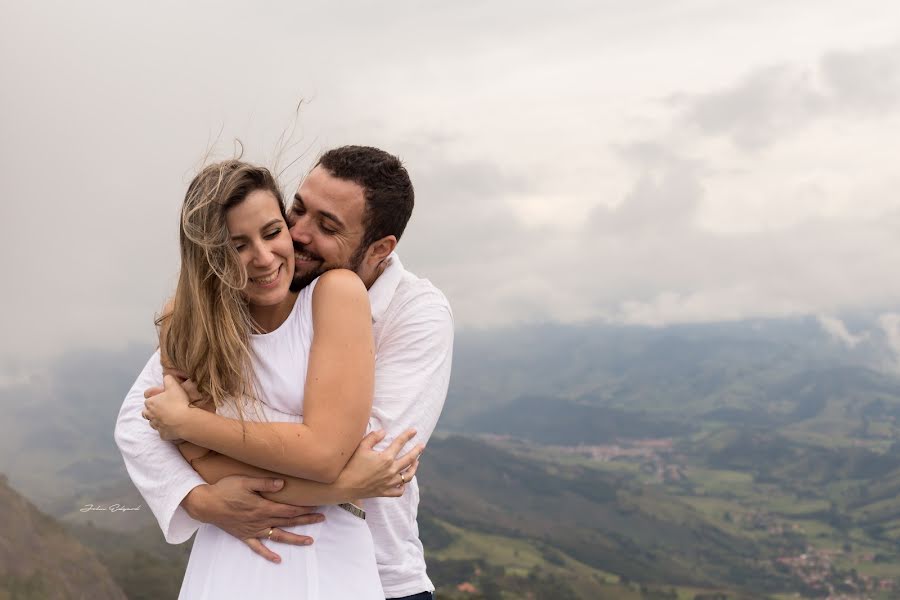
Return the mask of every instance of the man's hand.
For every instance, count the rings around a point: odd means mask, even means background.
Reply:
[[[418,459],[424,449],[424,445],[419,444],[401,457],[396,456],[402,449],[417,433],[411,429],[399,436],[383,452],[378,452],[373,449],[387,435],[383,430],[370,433],[363,439],[336,481],[336,485],[348,491],[352,498],[398,497],[403,494],[406,485],[415,475],[418,465]]]
[[[152,428],[157,431],[162,439],[169,441],[181,439],[180,429],[188,416],[187,411],[191,410],[190,399],[184,388],[174,377],[166,375],[164,379],[164,392],[145,399],[145,408],[142,412],[142,416],[149,421]]]
[[[256,553],[274,563],[280,563],[280,556],[265,546],[261,540],[304,546],[313,543],[312,538],[287,532],[280,528],[321,522],[325,519],[321,513],[314,513],[315,507],[301,507],[273,502],[262,497],[258,492],[277,492],[283,487],[283,481],[267,478],[254,478],[242,476],[228,476],[214,484],[197,486],[182,500],[182,506],[194,519],[214,525],[235,537],[242,540]]]

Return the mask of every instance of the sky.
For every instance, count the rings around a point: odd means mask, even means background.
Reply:
[[[289,193],[322,150],[346,143],[375,145],[402,156],[416,185],[416,210],[398,249],[406,268],[432,280],[450,298],[458,329],[496,327],[538,322],[610,322],[652,325],[816,314],[826,331],[851,343],[855,339],[836,315],[873,310],[891,339],[900,340],[900,169],[900,6],[890,2],[767,1],[517,2],[204,2],[131,3],[85,0],[9,4],[0,23],[0,247],[5,257],[0,362],[46,357],[77,347],[115,347],[154,339],[153,316],[175,287],[178,212],[188,181],[207,157],[227,158],[240,138],[246,158],[284,170],[282,182]]]

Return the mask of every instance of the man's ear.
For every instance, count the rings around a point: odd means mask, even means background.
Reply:
[[[378,265],[380,263],[390,255],[396,247],[398,242],[395,236],[389,235],[378,240],[371,244],[369,248],[367,260],[372,266]]]

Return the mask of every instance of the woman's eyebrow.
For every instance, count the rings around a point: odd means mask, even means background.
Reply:
[[[267,229],[273,225],[282,222],[282,218],[273,218],[273,219],[264,225],[260,228],[261,231]]]
[[[274,218],[260,228],[260,232],[270,227],[275,224],[281,223],[282,219],[278,218]],[[231,240],[243,240],[247,239],[247,235],[242,234],[231,235]]]

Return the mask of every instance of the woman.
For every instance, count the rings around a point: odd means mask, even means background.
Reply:
[[[207,166],[191,183],[183,205],[180,242],[182,267],[175,295],[159,320],[163,366],[186,372],[196,393],[194,401],[173,377],[166,377],[166,392],[148,399],[144,415],[164,438],[185,440],[178,448],[200,473],[220,455],[230,456],[236,473],[259,475],[259,471],[233,461],[291,476],[283,493],[296,493],[296,504],[324,504],[342,501],[328,484],[336,480],[366,431],[374,384],[374,352],[367,292],[358,277],[346,270],[330,271],[297,294],[289,291],[294,269],[293,246],[278,185],[267,170],[234,160]],[[325,521],[288,530],[315,538],[313,546],[284,546],[282,565],[256,558],[245,543],[208,524],[197,531],[180,598],[242,598],[258,594],[314,600],[334,598],[382,598],[371,537],[363,519],[331,504],[322,508]],[[414,475],[414,465],[396,482],[402,484]],[[220,461],[210,478],[225,476]]]

